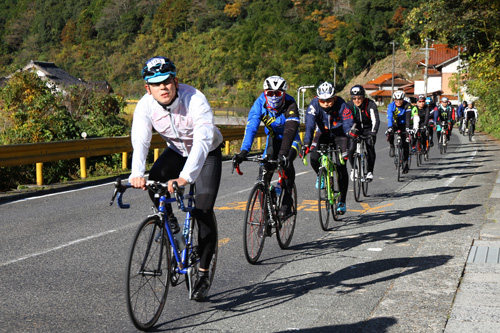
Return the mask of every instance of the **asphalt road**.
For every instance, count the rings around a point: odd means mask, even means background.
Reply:
[[[230,162],[223,163],[223,178],[216,206],[219,229],[219,258],[216,277],[208,301],[200,303],[189,301],[184,283],[171,289],[166,307],[154,330],[162,331],[274,332],[291,330],[337,332],[369,331],[378,332],[440,332],[446,323],[472,239],[485,219],[487,209],[484,205],[498,173],[498,144],[484,136],[477,136],[472,143],[454,133],[446,155],[440,155],[435,146],[431,151],[430,160],[419,167],[414,163],[402,182],[397,182],[393,161],[388,156],[388,145],[382,132],[378,136],[375,178],[369,189],[370,196],[356,204],[350,188],[347,205],[348,212],[326,232],[321,230],[316,209],[315,175],[311,168],[296,160],[299,213],[294,236],[289,249],[281,251],[274,237],[268,238],[258,265],[250,265],[245,261],[242,245],[242,227],[245,204],[258,172],[256,163],[242,163],[243,176],[232,174]],[[150,211],[149,199],[144,191],[128,190],[123,200],[133,206],[126,210],[109,206],[112,184],[96,186],[0,204],[0,332],[135,332],[128,317],[124,295],[125,267],[131,240],[139,223]]]

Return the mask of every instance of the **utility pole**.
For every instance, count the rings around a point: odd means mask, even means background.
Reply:
[[[427,38],[425,39],[426,43],[426,47],[422,49],[422,48],[419,50],[425,50],[425,65],[424,84],[424,95],[427,96],[428,77],[428,68],[429,56],[429,52],[430,50],[434,50],[433,48],[429,48],[428,45],[429,39]]]
[[[394,81],[395,63],[395,45],[396,43],[393,39],[393,41],[389,43],[392,44],[393,48],[392,65],[392,78],[391,95],[391,100],[393,100],[394,90]]]
[[[461,49],[461,45],[459,45],[458,50],[458,81],[457,79],[458,93],[457,99],[458,97],[458,106],[462,103],[461,100],[460,90],[461,74],[461,63],[460,59]]]
[[[336,87],[336,63],[334,63],[334,87]]]

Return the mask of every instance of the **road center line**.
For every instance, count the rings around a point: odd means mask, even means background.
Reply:
[[[6,266],[10,264],[16,263],[21,261],[35,257],[55,251],[73,245],[106,235],[114,232],[117,230],[110,230],[94,235],[68,242],[64,244],[39,252],[31,254],[3,263],[0,264],[0,267]]]

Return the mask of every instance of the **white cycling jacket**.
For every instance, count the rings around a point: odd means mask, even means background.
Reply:
[[[145,173],[146,160],[151,140],[153,127],[167,143],[169,147],[184,157],[188,157],[180,176],[190,183],[195,183],[208,154],[219,146],[223,140],[222,135],[215,125],[212,110],[205,96],[195,88],[184,84],[179,84],[178,96],[174,102],[165,109],[154,99],[152,95],[146,94],[139,101],[134,112],[131,136],[133,150],[131,179],[135,177],[143,177]]]

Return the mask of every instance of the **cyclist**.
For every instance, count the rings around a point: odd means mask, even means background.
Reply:
[[[472,121],[472,135],[474,135],[475,129],[475,125],[477,122],[478,116],[478,112],[476,108],[474,107],[474,103],[470,101],[466,109],[464,110],[466,122],[466,131],[468,131],[469,121]]]
[[[465,109],[467,106],[467,101],[463,101],[458,107],[457,109],[457,113],[456,115],[457,121],[459,124],[459,131],[461,135],[463,130],[464,114]]]
[[[412,106],[411,113],[408,112],[407,123],[413,122],[413,130],[416,134],[419,130],[423,142],[427,142],[427,128],[429,120],[429,109],[426,105],[426,99],[424,95],[419,95],[417,101],[416,106]],[[415,149],[416,141],[417,137],[415,135],[411,143],[412,149]],[[423,153],[427,148],[424,144],[423,149]]]
[[[434,128],[434,110],[436,105],[435,104],[431,97],[426,97],[426,99],[425,103],[429,110],[429,120],[428,125],[429,137],[430,147],[434,146],[433,140]]]
[[[286,93],[287,87],[287,82],[281,76],[272,76],[265,79],[263,86],[264,91],[257,99],[250,110],[240,153],[233,157],[234,164],[240,164],[246,157],[251,149],[254,138],[261,121],[264,123],[267,136],[266,148],[262,156],[273,160],[277,159],[284,170],[286,175],[284,196],[281,208],[279,213],[281,217],[290,216],[293,203],[292,195],[292,191],[295,178],[295,171],[293,162],[298,154],[301,142],[298,130],[300,122],[297,104],[294,98]],[[272,177],[273,173],[268,173],[268,177]],[[261,166],[260,173],[263,167]]]
[[[201,300],[207,296],[210,287],[208,268],[216,246],[216,222],[213,209],[221,178],[222,163],[221,144],[223,140],[222,135],[215,125],[212,110],[205,96],[195,88],[178,82],[175,64],[167,57],[155,56],[147,61],[142,70],[146,93],[137,104],[133,118],[131,137],[133,149],[132,168],[129,180],[133,187],[146,190],[145,167],[153,129],[157,131],[169,146],[156,161],[149,172],[149,180],[168,182],[168,192],[173,193],[173,180],[180,186],[196,183],[196,208],[193,215],[199,225],[200,269],[193,291],[192,299]],[[178,220],[173,216],[171,207],[167,206],[167,216],[174,233],[179,232]],[[154,198],[154,193],[149,194],[157,207],[159,203]]]
[[[347,102],[346,105],[351,111],[357,130],[361,131],[361,135],[368,137],[365,141],[368,162],[366,179],[369,181],[373,180],[373,173],[376,156],[375,148],[376,138],[380,123],[378,108],[374,101],[365,97],[365,89],[360,85],[355,85],[350,89],[351,101]],[[356,147],[353,140],[350,140],[351,144],[349,150],[349,160],[352,168],[351,173],[351,181],[354,177],[354,154]]]
[[[354,123],[352,112],[346,105],[344,100],[340,97],[335,95],[335,88],[330,82],[324,82],[316,89],[317,95],[310,103],[306,111],[305,120],[306,131],[304,137],[303,156],[310,152],[310,158],[311,166],[317,174],[320,166],[319,158],[321,157],[317,151],[317,145],[322,144],[334,143],[341,151],[342,157],[337,163],[337,170],[339,171],[338,184],[341,194],[337,212],[342,215],[346,213],[346,199],[348,187],[348,175],[345,163],[348,158],[348,136]],[[317,133],[313,139],[315,129]],[[317,188],[323,184],[316,184]]]
[[[407,113],[411,113],[411,103],[404,100],[406,94],[402,91],[399,90],[394,92],[393,97],[394,101],[389,104],[387,111],[388,127],[387,134],[390,147],[390,151],[389,153],[390,157],[394,157],[394,153],[395,149],[394,144],[394,131],[401,130],[401,135],[403,147],[403,173],[408,173],[409,169],[408,161],[409,153],[409,143],[405,140],[408,126],[407,119]]]
[[[452,117],[453,109],[449,106],[447,97],[442,97],[439,105],[435,107],[434,112],[434,122],[436,125],[436,133],[438,141],[439,142],[442,130],[440,122],[447,122],[449,127],[448,134],[446,138],[447,143],[449,141],[451,132]]]

